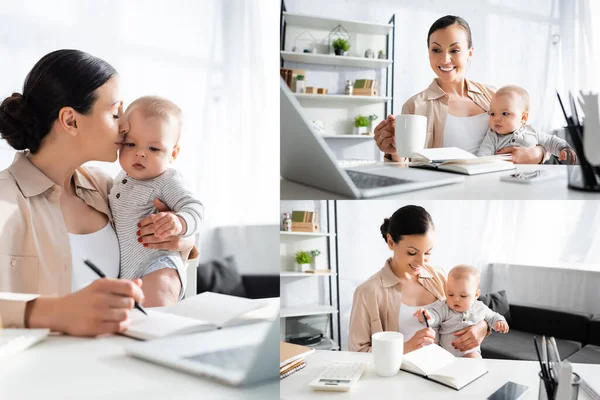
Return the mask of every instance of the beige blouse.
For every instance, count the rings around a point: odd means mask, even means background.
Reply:
[[[388,259],[383,268],[357,287],[354,293],[353,302],[350,319],[349,334],[349,351],[366,352],[371,351],[371,336],[375,333],[385,331],[396,331],[398,327],[398,321],[402,295],[402,283],[393,272],[390,265],[390,259]],[[443,273],[425,265],[421,270],[418,281],[423,287],[434,295],[437,300],[445,300],[446,277]]]
[[[5,327],[21,328],[25,326],[25,308],[27,302],[40,296],[62,296],[71,292],[72,278],[72,258],[68,234],[61,210],[59,201],[62,188],[52,181],[30,161],[23,152],[18,152],[8,169],[0,171],[0,317]],[[74,174],[76,195],[88,205],[108,216],[109,222],[113,224],[112,216],[108,206],[107,196],[112,184],[112,178],[98,169],[90,167],[79,167]],[[190,256],[190,261],[199,255],[194,247]]]

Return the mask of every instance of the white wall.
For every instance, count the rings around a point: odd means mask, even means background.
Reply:
[[[558,10],[560,2],[565,2],[565,7],[570,7],[572,0],[491,0],[485,1],[463,0],[450,1],[440,0],[407,0],[401,1],[383,0],[366,2],[359,0],[331,0],[324,8],[322,0],[285,0],[287,11],[345,19],[387,23],[392,15],[396,14],[394,112],[399,113],[402,105],[409,97],[425,89],[435,76],[429,65],[426,43],[427,33],[432,23],[440,17],[448,14],[461,16],[470,24],[475,50],[470,69],[466,75],[470,79],[499,87],[508,84],[520,85],[528,90],[531,97],[530,121],[535,127],[547,130],[565,122],[559,116],[553,89],[559,84],[556,74],[569,74],[568,70],[558,70],[558,47],[551,45],[551,34],[558,32],[560,17]],[[595,57],[599,56],[600,29],[596,27]],[[600,20],[600,6],[592,3],[595,21]],[[594,90],[600,90],[600,82],[595,75]]]

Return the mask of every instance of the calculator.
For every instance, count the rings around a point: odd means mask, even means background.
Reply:
[[[366,363],[332,363],[323,370],[320,375],[309,383],[309,385],[313,390],[332,391],[349,391],[354,384],[360,379],[366,367]]]

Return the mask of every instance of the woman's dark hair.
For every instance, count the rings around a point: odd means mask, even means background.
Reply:
[[[38,61],[26,77],[23,89],[23,94],[14,93],[0,104],[0,135],[16,150],[30,149],[31,153],[36,153],[39,149],[43,138],[49,133],[53,123],[58,117],[59,110],[65,107],[71,107],[81,114],[87,114],[97,98],[95,90],[108,81],[117,72],[112,66],[103,60],[81,51],[75,50],[57,50],[46,55]]]
[[[429,43],[430,37],[435,31],[446,28],[452,25],[457,24],[462,27],[465,31],[467,35],[467,40],[469,48],[473,47],[472,46],[472,36],[471,31],[469,25],[463,18],[456,16],[451,15],[447,15],[440,18],[433,23],[429,30],[427,38],[427,46],[429,49]]]
[[[409,205],[398,209],[390,218],[385,218],[383,223],[380,228],[381,233],[385,241],[387,242],[387,234],[390,234],[394,243],[399,242],[404,235],[422,235],[434,229],[433,221],[430,215],[423,207],[413,205]]]

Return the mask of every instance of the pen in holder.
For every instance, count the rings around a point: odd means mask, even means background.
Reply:
[[[598,95],[586,95],[581,92],[581,97],[577,98],[584,111],[583,116],[583,123],[580,122],[580,118],[575,101],[572,95],[569,92],[569,102],[571,107],[572,115],[568,116],[561,98],[557,91],[559,103],[567,124],[566,130],[568,141],[577,155],[577,165],[572,165],[575,164],[570,154],[567,156],[568,170],[568,187],[573,189],[592,192],[600,192],[600,160],[597,156],[597,152],[600,152],[600,129],[598,105]]]
[[[600,192],[600,166],[594,166],[589,163],[583,152],[577,152],[578,161],[574,164],[570,154],[568,153],[567,157],[568,167],[567,165],[568,179],[568,187],[573,189],[585,191]],[[573,144],[574,135],[571,134],[571,129],[566,128],[567,134],[570,139],[569,142]]]
[[[575,373],[572,373],[571,388],[568,399],[556,399],[556,386],[552,380],[548,379],[543,376],[542,371],[538,374],[540,379],[538,400],[577,400],[578,398],[579,387],[581,382],[579,375]]]

